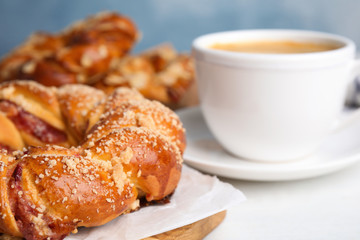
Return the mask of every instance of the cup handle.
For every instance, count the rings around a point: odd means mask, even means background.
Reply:
[[[360,75],[360,58],[356,58],[358,59],[355,59],[352,66],[351,67],[351,78],[349,79],[354,79],[356,77]]]
[[[335,133],[343,129],[357,121],[360,121],[360,108],[357,109],[352,111],[339,118],[332,130],[332,133]],[[351,75],[349,79],[352,81],[353,80],[358,76],[360,76],[360,59],[356,59],[351,67]]]

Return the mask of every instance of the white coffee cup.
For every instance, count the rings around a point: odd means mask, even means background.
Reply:
[[[215,33],[202,36],[194,40],[193,47],[201,108],[202,112],[209,127],[213,134],[225,149],[240,157],[253,160],[278,162],[299,159],[314,152],[328,135],[337,128],[342,127],[350,122],[350,118],[360,119],[360,112],[358,111],[344,121],[339,124],[338,120],[344,105],[345,96],[348,84],[360,71],[360,61],[355,59],[355,44],[351,40],[341,36],[313,31],[291,30],[274,30],[244,30]],[[306,53],[282,54],[244,53],[214,49],[210,46],[216,43],[228,43],[240,41],[260,41],[262,40],[286,40],[337,44],[339,48],[327,51]]]

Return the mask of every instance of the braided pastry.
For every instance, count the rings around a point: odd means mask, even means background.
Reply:
[[[162,45],[135,56],[127,55],[138,38],[139,34],[133,22],[129,19],[116,13],[100,13],[72,25],[58,34],[52,34],[41,32],[33,34],[29,39],[0,61],[0,82],[18,79],[34,80],[46,86],[59,86],[71,83],[78,83],[92,85],[108,92],[120,86],[125,86],[138,89],[146,98],[157,100],[172,107],[183,104],[187,93],[194,86],[194,69],[192,60],[188,55],[178,54],[170,44]]]
[[[175,190],[181,175],[182,156],[185,146],[185,132],[177,116],[169,109],[157,102],[144,99],[138,92],[125,88],[115,89],[111,95],[106,95],[99,90],[83,85],[65,85],[59,88],[48,88],[34,82],[24,81],[14,81],[0,85],[0,227],[0,232],[29,239],[62,239],[81,226],[89,227],[102,225],[122,214],[139,209],[139,199],[142,198],[149,202],[163,199]],[[28,147],[22,151],[15,151],[23,147]]]
[[[2,80],[25,79],[33,79],[45,85],[58,86],[69,83],[74,83],[83,82],[94,77],[98,74],[107,70],[111,63],[112,59],[124,56],[131,48],[138,35],[135,25],[126,17],[113,13],[107,13],[93,16],[84,21],[80,21],[59,34],[52,34],[40,32],[33,35],[22,45],[16,49],[1,62],[0,67],[1,76]]]

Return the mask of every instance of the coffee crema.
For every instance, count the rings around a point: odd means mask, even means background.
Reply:
[[[227,43],[217,43],[210,46],[210,48],[220,50],[240,52],[247,53],[253,53],[276,54],[289,54],[304,53],[321,52],[325,51],[334,50],[339,48],[342,46],[332,43],[327,43],[305,42],[300,42],[289,40],[279,40],[281,41],[273,40],[265,40],[261,41],[242,41]]]

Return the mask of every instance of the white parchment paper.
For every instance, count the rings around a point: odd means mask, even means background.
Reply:
[[[169,204],[157,206],[150,206],[142,208],[138,211],[133,213],[121,216],[102,226],[94,228],[81,228],[77,234],[70,235],[66,240],[106,240],[110,239],[119,240],[136,240],[151,236],[190,224],[226,209],[240,203],[246,199],[242,193],[231,185],[227,183],[221,182],[218,178],[202,174],[191,168],[184,165],[180,182]]]

